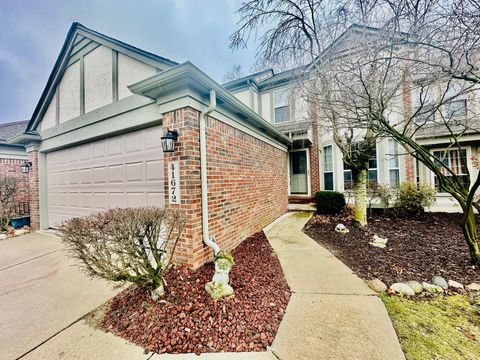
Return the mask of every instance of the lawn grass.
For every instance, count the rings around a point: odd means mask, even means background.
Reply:
[[[464,295],[448,296],[440,296],[432,300],[414,299],[406,299],[395,296],[382,295],[382,299],[392,320],[403,350],[408,360],[447,359],[480,359],[480,308],[470,305],[468,296]]]

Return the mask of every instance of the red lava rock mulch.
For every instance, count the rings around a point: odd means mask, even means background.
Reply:
[[[393,282],[413,280],[431,282],[432,276],[437,275],[466,284],[480,281],[480,269],[475,269],[469,262],[468,249],[459,225],[460,219],[460,214],[435,213],[426,213],[416,218],[412,219],[401,218],[379,214],[370,216],[368,226],[364,229],[357,226],[351,221],[344,221],[340,218],[335,218],[319,215],[313,217],[304,229],[305,233],[329,250],[353,270],[356,274],[365,279],[378,278],[390,286]],[[368,244],[374,234],[384,238],[388,238],[387,248],[383,249],[377,248]],[[351,231],[345,236],[334,231],[335,227],[338,223],[342,223]]]
[[[232,251],[236,263],[231,272],[231,284],[235,291],[235,296],[214,302],[203,286],[211,280],[214,272],[213,264],[207,264],[195,271],[184,268],[173,268],[165,278],[170,289],[164,299],[166,303],[154,303],[144,289],[135,286],[125,290],[114,298],[101,326],[105,329],[142,347],[147,351],[175,353],[184,353],[261,351],[271,344],[282,319],[291,294],[278,259],[274,254],[264,234],[260,232],[248,238]]]

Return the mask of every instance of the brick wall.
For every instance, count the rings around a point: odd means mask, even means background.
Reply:
[[[29,160],[32,164],[30,171],[28,175],[30,191],[31,198],[30,203],[30,227],[34,230],[38,230],[40,227],[39,199],[39,184],[38,161],[38,153],[37,149],[32,151],[28,152]]]
[[[23,159],[0,158],[0,176],[14,176],[20,178],[18,198],[19,208],[18,210],[21,215],[28,212],[28,206],[30,199],[29,174],[25,174],[21,172],[20,166],[24,164],[25,160]]]
[[[288,201],[287,169],[287,153],[241,131],[219,120],[209,117],[207,121],[207,148],[209,233],[214,236],[222,249],[231,250],[247,237],[256,232],[286,212]],[[165,154],[166,166],[169,160],[180,160],[180,179],[182,204],[169,206],[185,210],[188,218],[188,223],[181,243],[178,247],[177,260],[195,268],[212,258],[212,250],[203,244],[202,236],[200,163],[199,142],[199,125],[200,113],[192,108],[184,108],[163,115],[164,128],[179,129],[180,135],[175,153]],[[168,184],[166,184],[166,194],[168,194]]]
[[[412,105],[411,98],[411,87],[409,73],[407,68],[407,74],[403,80],[402,85],[403,114],[405,122],[408,122],[411,116]],[[416,182],[415,173],[415,165],[414,158],[410,155],[406,154],[405,157],[405,181],[410,182]],[[410,149],[406,148],[406,152],[408,153]],[[406,131],[411,133],[410,128]]]

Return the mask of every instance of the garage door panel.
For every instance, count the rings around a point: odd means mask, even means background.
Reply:
[[[160,139],[162,132],[161,126],[148,129],[139,130],[129,134],[120,135],[67,149],[60,150],[47,154],[47,175],[49,226],[56,227],[60,222],[76,216],[83,216],[109,208],[133,206],[164,206],[164,183],[163,156]]]

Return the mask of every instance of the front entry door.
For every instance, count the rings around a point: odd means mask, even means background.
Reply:
[[[308,176],[307,151],[305,150],[290,152],[290,194],[308,194]]]

